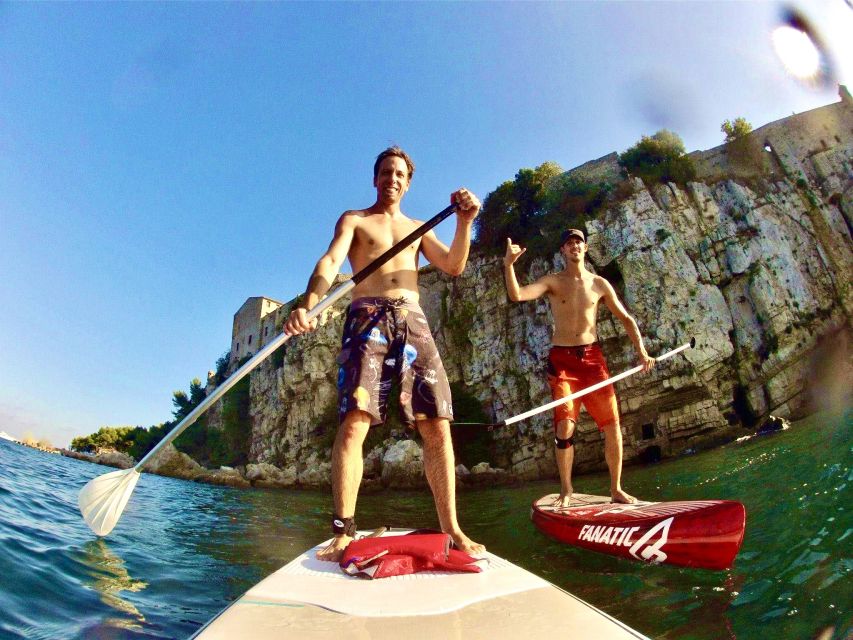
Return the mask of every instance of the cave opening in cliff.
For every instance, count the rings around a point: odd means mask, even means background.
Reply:
[[[662,451],[660,446],[653,445],[641,451],[638,455],[638,461],[644,464],[653,464],[661,461],[662,457]]]
[[[494,441],[493,432],[483,428],[482,424],[493,421],[485,412],[480,401],[461,383],[455,383],[450,384],[453,401],[453,409],[455,420],[463,422],[481,423],[476,425],[453,424],[451,431],[454,453],[457,462],[462,464],[469,468],[479,463],[484,462],[494,463]]]
[[[608,264],[601,266],[594,264],[596,273],[607,280],[616,290],[621,292],[623,290],[624,280],[622,273],[616,260],[612,260]]]
[[[758,418],[751,408],[748,399],[748,387],[738,384],[733,389],[732,409],[735,413],[741,424],[746,427],[753,427],[758,423]]]

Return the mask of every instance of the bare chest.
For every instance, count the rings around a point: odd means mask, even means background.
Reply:
[[[552,286],[552,291],[550,298],[553,310],[562,314],[583,315],[595,314],[602,295],[594,285],[594,280],[590,278],[575,279],[571,278],[559,278]]]
[[[375,219],[371,216],[361,220],[355,231],[350,251],[350,255],[360,261],[375,258],[394,246],[412,232],[419,224],[407,218],[397,220]],[[421,240],[417,240],[399,254],[395,261],[413,259],[416,255]]]

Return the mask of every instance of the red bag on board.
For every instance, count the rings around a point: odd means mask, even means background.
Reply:
[[[452,541],[449,535],[444,533],[414,533],[405,535],[367,538],[352,541],[345,550],[339,564],[344,572],[351,575],[375,579],[426,571],[481,572],[476,559],[465,553],[451,548]]]

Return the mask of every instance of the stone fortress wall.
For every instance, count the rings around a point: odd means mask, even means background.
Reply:
[[[248,298],[234,315],[231,344],[231,365],[242,359],[255,353],[277,334],[275,322],[278,311],[284,304],[268,297],[259,296]]]

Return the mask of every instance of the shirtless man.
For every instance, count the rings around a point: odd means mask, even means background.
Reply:
[[[482,554],[484,546],[469,539],[459,527],[455,507],[455,468],[449,421],[453,419],[449,384],[424,314],[418,305],[418,257],[421,252],[428,261],[452,277],[463,273],[468,257],[472,223],[480,210],[480,202],[474,194],[463,188],[450,195],[457,206],[455,235],[449,249],[431,230],[352,289],[352,303],[346,319],[338,363],[339,426],[332,452],[332,485],[335,514],[332,519],[333,541],[316,555],[323,560],[338,561],[355,533],[354,513],[363,470],[362,446],[370,426],[383,423],[392,379],[400,383],[400,411],[406,423],[415,425],[423,440],[425,473],[434,497],[441,529],[450,535],[458,548],[472,555]],[[407,154],[396,146],[379,153],[374,166],[375,203],[367,209],[346,211],[338,220],[331,244],[314,269],[301,307],[294,308],[284,328],[291,336],[315,329],[316,319],[309,323],[305,315],[328,290],[346,257],[356,273],[423,223],[406,216],[400,209],[401,201],[408,189],[415,168]]]
[[[622,305],[610,283],[585,269],[584,258],[588,247],[583,232],[576,229],[569,229],[562,234],[560,251],[567,265],[562,272],[545,275],[530,285],[519,287],[513,265],[526,250],[513,243],[508,237],[504,262],[504,273],[508,297],[514,302],[534,300],[544,295],[548,296],[555,325],[548,362],[548,381],[554,399],[562,398],[610,377],[605,360],[597,341],[596,322],[599,303],[603,301],[611,312],[622,322],[637,352],[644,371],[650,371],[656,360],[647,354],[637,324]],[[637,500],[621,488],[622,452],[622,438],[616,396],[611,384],[602,389],[557,407],[554,414],[556,459],[561,481],[561,492],[554,506],[568,506],[573,492],[571,476],[574,455],[573,442],[578,417],[582,403],[605,436],[605,457],[610,473],[612,501],[620,503],[633,503]]]

